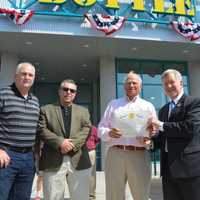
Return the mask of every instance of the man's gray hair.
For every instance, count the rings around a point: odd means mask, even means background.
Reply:
[[[124,81],[125,84],[129,78],[130,75],[136,75],[137,76],[140,83],[142,86],[142,80],[139,74],[135,73],[132,69],[132,71],[128,71],[130,72],[125,76]]]
[[[166,79],[164,78],[171,74],[173,74],[176,80],[181,81],[182,81],[182,76],[180,72],[174,69],[168,69],[164,71],[161,76],[161,80]]]
[[[31,66],[29,67],[33,68],[34,72],[35,72],[35,68],[31,63],[27,62],[24,62],[20,63],[17,65],[15,73],[18,74],[19,74],[20,71],[23,66]]]
[[[70,83],[75,85],[77,89],[77,87],[78,87],[75,81],[71,79],[67,79],[63,80],[60,84],[60,88],[62,88],[65,83]]]

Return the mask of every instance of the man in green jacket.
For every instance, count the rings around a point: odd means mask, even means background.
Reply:
[[[89,200],[89,177],[91,165],[87,149],[85,145],[91,126],[89,113],[87,109],[81,106],[79,106],[73,103],[77,92],[77,85],[72,79],[62,80],[58,91],[59,97],[59,103],[46,105],[41,108],[38,130],[39,138],[43,140],[45,146],[43,146],[39,163],[40,169],[44,171],[44,178],[43,182],[44,190],[44,200],[64,200],[64,193],[67,182],[68,184],[70,196],[72,200]]]

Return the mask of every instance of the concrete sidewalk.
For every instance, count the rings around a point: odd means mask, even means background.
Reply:
[[[151,197],[150,195],[151,200],[163,200],[162,196],[161,179],[158,177],[154,177],[152,178],[151,193]],[[97,183],[96,196],[96,200],[105,200],[105,185],[104,172],[97,172]],[[133,200],[130,193],[128,186],[127,185],[126,194],[126,200]],[[32,195],[33,198],[35,195],[35,180],[34,183]],[[66,192],[65,196],[66,200],[69,200],[69,196],[68,191],[67,189]]]
[[[162,192],[161,179],[158,177],[153,177],[152,179],[151,190],[151,194],[150,196],[151,200],[163,200],[162,196]],[[97,191],[97,196],[96,200],[105,200],[105,187],[104,172],[97,172],[97,188],[96,193]],[[129,190],[129,188],[127,185],[126,192],[126,200],[133,200]]]

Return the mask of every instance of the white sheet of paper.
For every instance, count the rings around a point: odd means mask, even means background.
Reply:
[[[145,136],[149,136],[149,134],[147,130],[146,131],[147,126],[147,122],[151,114],[148,110],[141,109],[134,108],[136,109],[128,109],[130,110],[124,109],[125,110],[121,109],[117,110],[114,112],[114,116],[115,124],[117,124],[117,127],[113,127],[113,128],[117,128],[121,130],[123,134],[123,137],[128,137]]]

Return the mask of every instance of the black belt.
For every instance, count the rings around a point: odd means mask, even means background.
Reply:
[[[22,153],[27,153],[33,151],[33,147],[20,147],[12,146],[8,144],[1,144],[2,147],[5,147],[5,150],[7,148],[8,149],[15,152]]]

